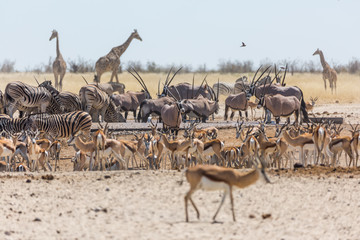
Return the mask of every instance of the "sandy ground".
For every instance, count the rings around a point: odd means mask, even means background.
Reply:
[[[234,190],[236,222],[232,221],[229,199],[227,199],[217,218],[220,223],[212,224],[212,217],[220,202],[221,192],[206,192],[200,191],[194,194],[194,200],[200,210],[201,218],[197,221],[195,211],[190,207],[190,223],[184,222],[184,195],[189,188],[186,182],[180,186],[179,182],[183,177],[181,172],[173,171],[151,171],[89,172],[79,173],[65,172],[53,174],[54,180],[45,180],[47,175],[42,173],[26,174],[2,174],[1,179],[1,195],[2,208],[0,232],[0,239],[357,239],[360,233],[358,226],[360,206],[358,199],[360,198],[358,173],[337,173],[329,170],[329,175],[316,173],[295,175],[291,172],[283,175],[275,172],[270,174],[272,185],[260,182],[244,190]]]
[[[321,167],[301,169],[268,170],[272,184],[266,184],[262,181],[248,188],[234,191],[236,222],[232,221],[229,198],[225,203],[217,218],[220,223],[213,224],[211,219],[220,203],[222,193],[218,191],[212,192],[197,191],[194,195],[194,200],[200,210],[201,218],[197,221],[195,211],[190,207],[190,223],[185,223],[184,204],[184,196],[189,187],[182,172],[166,170],[155,171],[138,169],[126,171],[100,172],[72,172],[70,157],[74,154],[74,150],[65,146],[61,156],[59,172],[21,173],[0,173],[0,201],[2,205],[0,219],[0,239],[358,239],[360,232],[358,227],[360,207],[359,200],[360,168],[333,168]],[[360,112],[360,105],[354,104],[348,106],[335,104],[330,106],[319,106],[314,112],[328,112],[332,115],[345,116],[347,122],[356,123]],[[229,145],[236,144],[234,128],[220,131],[219,137]],[[178,184],[184,180],[183,185]]]

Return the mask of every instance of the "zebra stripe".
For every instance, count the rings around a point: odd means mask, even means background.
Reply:
[[[19,105],[23,107],[37,107],[41,112],[45,112],[54,113],[61,111],[60,110],[58,102],[54,100],[50,92],[46,88],[40,87],[34,87],[26,84],[19,81],[12,82],[7,85],[5,91],[5,106],[8,107],[8,112],[11,117],[14,112],[16,105]]]
[[[219,94],[222,95],[229,95],[234,93],[234,84],[230,83],[221,82],[219,83],[215,83],[213,86],[214,93],[215,92],[217,92],[219,87]]]
[[[102,117],[102,122],[103,120],[104,122],[106,109],[107,109],[110,102],[110,97],[103,91],[94,85],[86,85],[80,89],[79,94],[82,106],[82,110],[88,112],[89,114],[91,110],[94,110],[93,120],[98,122],[98,118],[100,114]]]
[[[68,113],[60,114],[40,114],[34,115],[29,118],[35,118],[35,123],[39,131],[43,131],[45,132],[54,138],[66,138],[72,136],[79,131],[81,131],[87,136],[89,136],[92,122],[92,118],[88,113],[81,111],[77,111]]]
[[[62,112],[66,112],[79,111],[81,110],[81,104],[79,96],[73,93],[69,92],[60,92],[51,85],[51,81],[45,81],[39,85],[39,87],[43,87],[47,89],[52,95],[54,98],[59,104]]]
[[[18,133],[24,131],[22,130],[30,129],[32,124],[32,120],[27,117],[21,118],[10,118],[8,115],[2,114],[0,116],[0,130],[1,132],[4,131],[9,134],[13,134]]]

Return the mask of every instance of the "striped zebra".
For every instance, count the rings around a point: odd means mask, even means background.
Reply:
[[[33,120],[27,117],[19,118],[10,118],[8,115],[4,114],[0,114],[0,132],[4,132],[11,135],[22,132],[24,130],[29,129],[27,130],[32,130],[34,125],[33,124]]]
[[[110,97],[103,91],[94,85],[86,85],[81,88],[79,92],[79,96],[81,101],[82,106],[82,110],[92,114],[91,115],[93,119],[94,122],[99,122],[99,115],[101,116],[101,120],[105,122],[105,114],[108,107],[110,103]]]
[[[215,83],[213,86],[214,93],[215,92],[219,91],[219,94],[222,95],[228,96],[229,95],[234,94],[234,85],[233,83],[229,83],[221,82],[219,83]]]
[[[80,131],[86,136],[90,136],[90,132],[92,121],[91,117],[88,113],[81,111],[74,111],[74,112],[59,114],[40,114],[32,115],[28,118],[34,119],[35,125],[39,131],[43,131],[54,139],[63,138],[67,138],[72,136]]]
[[[59,103],[55,100],[51,94],[46,88],[40,87],[34,87],[19,81],[8,83],[5,89],[4,100],[6,109],[6,113],[8,113],[10,117],[12,117],[18,106],[29,108],[37,108],[40,113],[46,112],[51,113],[59,113],[60,109]]]
[[[107,108],[105,114],[105,119],[104,117],[105,122],[126,122],[126,120],[121,113],[119,108],[116,108],[116,107],[113,101],[110,98],[110,103]],[[90,115],[94,114],[92,110],[90,111]]]
[[[81,102],[79,96],[73,93],[65,91],[66,92],[60,92],[52,86],[51,81],[45,81],[39,85],[39,87],[43,87],[45,88],[51,93],[55,100],[59,102],[60,106],[61,112],[67,112],[78,111],[82,110],[81,106]]]

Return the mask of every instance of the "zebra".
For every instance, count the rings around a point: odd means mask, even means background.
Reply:
[[[33,120],[38,131],[43,131],[47,134],[54,139],[71,137],[79,131],[81,131],[86,136],[90,136],[90,132],[92,121],[92,119],[89,113],[81,111],[74,111],[74,112],[59,114],[48,114],[44,113],[40,114],[35,114],[28,117]]]
[[[52,95],[54,99],[58,101],[60,105],[61,112],[65,113],[66,112],[79,111],[83,108],[81,108],[81,103],[80,99],[78,95],[70,92],[64,91],[66,92],[60,92],[53,87],[51,83],[51,81],[45,81],[39,85],[39,87],[43,87],[47,89]]]
[[[0,132],[4,132],[7,134],[13,135],[17,133],[19,133],[26,129],[29,130],[34,130],[34,127],[33,120],[27,117],[19,118],[10,118],[8,115],[2,114],[0,116]]]
[[[233,83],[229,83],[221,82],[219,83],[215,83],[213,86],[213,88],[215,92],[219,91],[219,94],[227,96],[227,95],[234,94],[234,85]]]
[[[228,83],[224,82],[216,83],[213,85],[213,88],[214,92],[217,92],[219,87],[219,94],[227,96],[233,94],[237,94],[243,91],[244,91],[244,84],[246,89],[249,85],[247,81],[248,81],[246,76],[244,76],[239,78],[234,82],[236,83]]]
[[[86,85],[81,88],[79,92],[79,96],[81,101],[82,106],[82,110],[92,114],[91,115],[93,118],[94,123],[99,121],[99,115],[101,115],[102,119],[100,120],[104,121],[105,119],[105,114],[109,104],[110,104],[110,97],[103,91],[94,85]]]
[[[51,94],[46,88],[40,87],[34,87],[19,81],[8,83],[5,89],[4,99],[6,111],[12,118],[14,113],[17,109],[17,106],[28,107],[32,108],[33,107],[37,107],[40,113],[46,112],[51,113],[59,113],[60,109],[59,103],[55,100]]]
[[[126,122],[126,120],[123,116],[120,111],[120,108],[117,108],[112,99],[110,99],[110,103],[107,108],[105,114],[104,121],[107,122]],[[93,115],[94,113],[94,111],[92,109],[90,112],[90,115]]]

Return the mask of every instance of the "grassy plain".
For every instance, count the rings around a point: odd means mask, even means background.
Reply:
[[[311,97],[319,97],[318,103],[324,104],[327,103],[334,103],[337,101],[340,103],[360,103],[360,96],[358,88],[360,84],[360,75],[348,74],[349,73],[338,74],[337,89],[336,94],[331,94],[327,80],[327,90],[324,89],[324,84],[321,73],[296,73],[293,75],[287,73],[286,80],[287,86],[298,86],[303,90],[306,102]],[[0,88],[3,92],[7,83],[14,81],[21,81],[32,85],[36,85],[35,76],[41,83],[45,79],[54,81],[54,77],[52,73],[42,74],[33,73],[4,73],[0,74]],[[75,74],[67,73],[63,81],[63,90],[78,93],[79,90],[85,83],[82,76],[86,78],[88,82],[92,82],[93,78],[93,73]],[[154,97],[157,92],[159,79],[163,84],[166,78],[166,73],[140,73],[146,84],[150,92]],[[254,73],[238,74],[231,74],[209,73],[207,77],[208,84],[212,85],[218,81],[218,79],[222,82],[233,82],[242,75],[246,75],[250,80]],[[133,76],[126,72],[118,75],[119,77],[119,81],[126,85],[126,90],[140,90],[140,86]],[[189,73],[190,74],[178,74],[174,79],[173,83],[187,82],[192,83],[193,74]],[[199,85],[206,74],[197,73],[195,76],[195,84]],[[102,76],[102,82],[108,82],[110,78],[111,73],[107,73]],[[226,98],[221,96],[220,100],[224,100]]]

